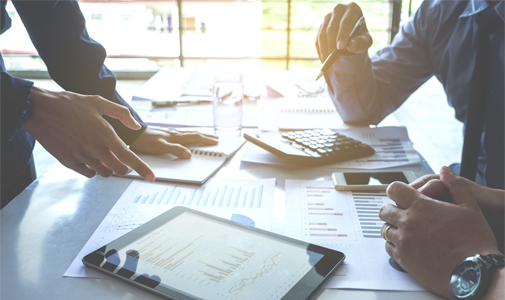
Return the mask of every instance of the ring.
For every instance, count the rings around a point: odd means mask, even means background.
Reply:
[[[384,236],[387,242],[390,243],[391,243],[389,240],[387,235],[389,230],[392,226],[393,225],[388,225],[388,226],[385,231]]]

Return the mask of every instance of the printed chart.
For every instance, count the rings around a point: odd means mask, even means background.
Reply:
[[[336,191],[331,181],[286,180],[286,213],[284,226],[282,234],[343,252],[346,256],[343,266],[339,268],[325,285],[328,288],[351,288],[385,290],[419,291],[424,289],[407,274],[395,270],[389,264],[389,257],[384,248],[385,242],[381,235],[381,229],[384,223],[379,217],[379,212],[382,205],[394,202],[388,198],[384,192],[344,192]]]
[[[387,196],[385,192],[351,192],[341,193],[352,201],[335,201],[337,192],[332,184],[328,186],[321,184],[301,184],[303,232],[303,237],[324,242],[327,239],[333,242],[341,240],[346,241],[355,241],[359,238],[382,238],[380,234],[381,228],[384,223],[379,217],[379,212],[382,205],[388,203],[393,203]]]
[[[185,206],[244,224],[271,231],[271,218],[273,210],[273,198],[275,186],[275,179],[248,180],[228,179],[213,179],[201,186],[161,183],[150,183],[140,180],[134,180],[105,218],[64,275],[74,277],[102,277],[104,276],[91,270],[85,269],[81,261],[83,256],[156,217],[174,206]]]

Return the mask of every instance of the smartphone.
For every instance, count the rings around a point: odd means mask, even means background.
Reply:
[[[389,184],[395,181],[400,181],[408,184],[414,181],[417,177],[412,171],[404,171],[402,172],[337,172],[332,174],[332,177],[336,190],[343,191],[355,191],[386,190]]]

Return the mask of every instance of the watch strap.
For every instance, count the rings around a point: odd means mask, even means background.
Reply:
[[[20,128],[29,120],[32,115],[32,106],[30,98],[28,98],[23,109],[18,126]]]
[[[505,256],[498,254],[489,254],[491,255],[486,255],[481,257],[488,263],[499,268],[504,267],[505,265]]]

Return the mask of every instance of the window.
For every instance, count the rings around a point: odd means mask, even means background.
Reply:
[[[129,68],[125,71],[156,69],[163,65],[196,66],[218,60],[235,62],[240,61],[260,65],[264,69],[291,69],[321,66],[314,45],[317,32],[324,17],[338,2],[331,0],[217,0],[117,1],[80,0],[79,4],[84,15],[90,36],[105,47],[108,55],[107,66],[114,70]],[[418,7],[422,0],[356,0],[364,12],[368,27],[374,40],[370,54],[389,43],[392,35],[397,32],[400,19],[404,20]],[[23,26],[12,5],[9,0],[7,10],[13,21],[12,28],[0,37],[0,48],[5,59],[8,69],[39,69],[44,67],[29,39]]]

